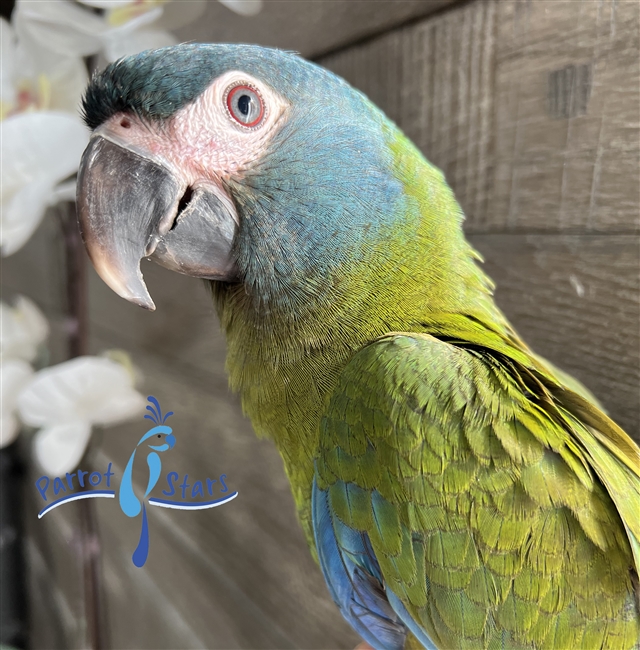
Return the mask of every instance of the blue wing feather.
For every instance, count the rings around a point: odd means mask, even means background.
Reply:
[[[413,619],[399,598],[391,590],[387,589],[386,593],[389,603],[400,618],[419,641],[423,645],[426,650],[438,650],[436,646],[425,632],[423,628]]]
[[[312,496],[312,511],[314,534],[321,568],[331,594],[344,617],[368,644],[377,650],[402,650],[408,629],[387,599],[381,579],[379,567],[366,534],[353,530],[331,514],[327,493],[319,489],[314,480]]]

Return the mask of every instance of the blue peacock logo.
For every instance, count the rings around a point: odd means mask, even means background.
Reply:
[[[142,511],[142,523],[139,543],[133,554],[132,559],[135,566],[142,567],[147,560],[149,548],[149,532],[145,500],[156,485],[160,477],[162,468],[162,461],[159,454],[173,448],[176,441],[171,427],[165,425],[167,418],[174,414],[171,410],[163,416],[158,400],[150,395],[147,400],[152,404],[145,407],[152,413],[143,417],[153,421],[156,425],[147,431],[140,439],[130,457],[124,472],[119,491],[119,504],[125,515],[132,518],[138,516]],[[146,490],[141,502],[134,493],[132,476],[134,463],[138,449],[145,443],[149,450],[146,457],[149,473]]]
[[[216,478],[209,477],[189,483],[189,474],[184,474],[180,483],[180,473],[173,471],[166,472],[167,489],[161,491],[163,495],[173,499],[150,497],[151,493],[157,485],[163,473],[161,454],[174,448],[176,441],[172,428],[165,423],[173,414],[173,410],[163,414],[158,399],[149,395],[146,418],[155,424],[141,437],[129,458],[117,491],[120,508],[127,517],[135,518],[141,515],[141,528],[138,544],[132,556],[135,567],[143,567],[149,555],[150,539],[147,505],[180,510],[205,510],[222,505],[236,498],[239,492],[229,490],[226,474],[221,474]],[[67,502],[89,498],[115,498],[116,492],[110,480],[117,476],[112,470],[113,463],[109,462],[106,472],[78,470],[63,477],[42,476],[34,483],[45,504],[37,517],[41,518],[50,511]],[[145,454],[148,473],[146,487],[141,498],[137,497],[134,487],[133,476],[136,459]],[[49,502],[51,495],[57,498]]]

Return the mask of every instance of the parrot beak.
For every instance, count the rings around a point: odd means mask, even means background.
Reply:
[[[191,188],[167,165],[153,159],[153,155],[126,145],[113,135],[96,131],[83,155],[78,172],[77,199],[79,225],[88,254],[102,280],[120,296],[149,310],[156,309],[140,272],[140,259],[147,257],[172,270],[191,276],[209,279],[231,281],[236,278],[236,270],[232,249],[238,226],[238,219],[233,204],[222,189],[210,182],[203,183]]]

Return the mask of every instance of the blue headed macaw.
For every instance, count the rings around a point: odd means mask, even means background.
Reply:
[[[257,433],[271,438],[279,448],[310,549],[318,560],[333,599],[348,622],[374,648],[606,648],[620,650],[637,647],[640,631],[638,576],[640,564],[640,449],[578,382],[533,353],[494,304],[492,284],[462,232],[463,214],[444,178],[384,114],[339,77],[290,53],[247,45],[188,45],[146,52],[115,62],[93,78],[84,98],[85,119],[93,133],[81,164],[78,186],[79,221],[88,252],[99,274],[119,295],[151,310],[154,306],[139,269],[145,256],[181,273],[208,279],[228,344],[227,364],[231,387],[237,391]]]

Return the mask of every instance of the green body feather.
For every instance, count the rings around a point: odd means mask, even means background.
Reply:
[[[472,341],[456,344],[424,334],[389,334],[358,353],[344,370],[322,421],[317,465],[320,489],[329,489],[331,508],[346,525],[368,533],[386,583],[440,648],[633,648],[639,638],[640,626],[632,572],[634,561],[631,545],[640,540],[638,451],[619,429],[580,397],[565,390],[532,362],[524,365]],[[598,425],[603,433],[595,435],[588,424]]]
[[[409,142],[389,124],[387,134],[395,175],[406,188],[408,207],[404,225],[367,244],[336,274],[341,280],[323,289],[312,314],[291,315],[261,307],[241,286],[213,284],[223,328],[227,333],[230,381],[258,433],[273,439],[282,455],[302,525],[313,553],[310,498],[316,460],[320,487],[329,489],[332,508],[345,523],[369,534],[387,584],[441,647],[630,648],[639,637],[639,615],[632,584],[639,562],[640,455],[637,446],[596,407],[584,388],[535,356],[517,336],[492,300],[492,285],[476,264],[479,257],[462,236],[460,209],[440,172],[426,162]]]

